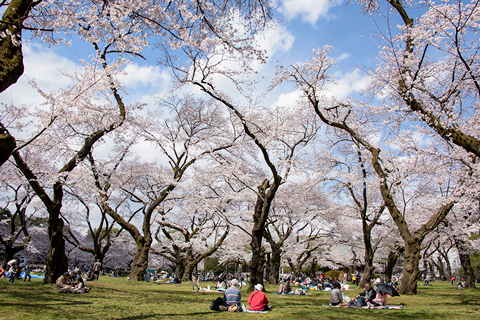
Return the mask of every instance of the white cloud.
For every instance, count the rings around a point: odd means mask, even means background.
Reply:
[[[338,57],[336,59],[337,62],[343,60],[344,60],[350,57],[352,55],[349,53],[343,53]]]
[[[261,50],[266,50],[268,57],[272,57],[277,51],[285,52],[289,51],[292,47],[295,39],[293,35],[285,28],[279,25],[272,28],[268,28],[257,41],[259,43]]]
[[[63,75],[60,71],[68,73],[77,68],[83,67],[68,59],[57,54],[52,50],[38,44],[23,45],[24,63],[25,71],[18,81],[0,95],[0,102],[11,103],[18,105],[23,104],[27,105],[37,103],[43,100],[39,94],[33,89],[29,83],[30,80],[34,80],[40,89],[46,92],[58,89],[62,86],[64,86],[70,82],[69,78]]]
[[[343,98],[347,96],[351,95],[352,92],[359,92],[367,86],[368,77],[362,74],[360,70],[356,69],[354,71],[341,76],[336,75],[336,83],[329,86],[329,91],[331,96],[334,96],[338,98]]]
[[[296,103],[300,96],[300,92],[301,91],[298,90],[287,93],[281,93],[278,98],[278,99],[273,105],[273,106],[277,106],[294,107]]]
[[[136,88],[139,86],[155,86],[161,83],[168,83],[170,80],[170,76],[168,72],[162,70],[157,66],[140,66],[137,64],[129,64],[124,68],[125,74],[120,76],[119,75],[119,79],[124,86],[131,88]]]
[[[327,17],[327,14],[330,8],[342,4],[343,0],[284,0],[279,10],[283,13],[287,20],[292,20],[299,16],[303,22],[304,21],[310,23],[311,25],[315,25],[317,20],[321,17]]]

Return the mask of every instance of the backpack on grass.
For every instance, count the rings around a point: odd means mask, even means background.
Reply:
[[[224,305],[224,301],[222,297],[219,297],[217,298],[213,301],[212,302],[210,305],[210,309],[213,310],[219,310],[219,306],[222,305]]]

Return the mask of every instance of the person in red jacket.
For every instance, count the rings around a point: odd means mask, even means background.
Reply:
[[[270,310],[274,307],[268,305],[269,302],[266,296],[262,291],[264,287],[260,284],[256,284],[258,285],[255,285],[255,290],[250,295],[248,299],[248,304],[249,302],[250,308],[248,308],[252,311],[265,311]]]

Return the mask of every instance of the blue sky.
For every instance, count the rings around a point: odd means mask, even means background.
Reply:
[[[354,94],[362,87],[366,80],[362,73],[356,70],[358,66],[371,64],[378,50],[378,45],[371,36],[376,30],[371,16],[361,13],[359,5],[355,3],[345,4],[345,0],[281,0],[276,16],[282,21],[279,29],[268,33],[264,44],[269,50],[269,63],[262,68],[261,72],[265,77],[265,85],[273,74],[275,61],[280,60],[284,65],[306,60],[312,55],[312,50],[327,44],[332,46],[331,56],[337,60],[338,66],[336,73],[340,86],[334,91],[340,94]],[[33,104],[38,102],[38,95],[28,85],[28,79],[35,79],[41,88],[47,91],[56,89],[65,84],[65,78],[59,74],[59,70],[67,71],[80,68],[79,58],[86,58],[85,48],[75,47],[67,48],[63,46],[53,47],[32,39],[24,48],[25,64],[25,72],[19,82],[0,95],[0,102],[18,104],[22,103]],[[168,86],[169,80],[169,71],[156,65],[155,59],[144,60],[139,59],[127,68],[129,75],[122,80],[130,93],[126,100],[143,102],[154,104],[154,95],[163,93]],[[281,100],[285,100],[289,92],[283,88],[268,95],[263,103],[272,105],[282,95]],[[154,57],[155,53],[151,51],[146,53],[148,57]]]

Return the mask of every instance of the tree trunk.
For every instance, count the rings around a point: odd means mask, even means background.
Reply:
[[[185,282],[192,281],[192,275],[194,271],[197,264],[196,264],[192,262],[187,262],[185,265],[183,275],[182,273],[182,277],[181,277],[177,275],[179,278],[180,279]]]
[[[8,6],[3,14],[0,25],[0,32],[5,35],[0,43],[0,93],[7,89],[10,85],[14,84],[23,73],[24,70],[22,48],[22,33],[24,20],[28,18],[30,12],[40,1],[35,3],[33,0],[13,0],[8,3],[7,1]]]
[[[250,267],[250,279],[249,290],[253,291],[256,284],[263,284],[263,274],[265,262],[265,250],[261,243],[262,239],[261,231],[257,231],[252,234],[251,249],[252,247],[252,257]]]
[[[367,282],[369,282],[372,277],[374,269],[373,262],[374,254],[371,243],[370,234],[370,230],[369,228],[367,232],[364,227],[364,243],[365,247],[364,272],[362,279],[359,285],[359,288],[364,288]],[[366,222],[364,222],[364,225],[366,225]]]
[[[293,274],[293,278],[296,278],[300,276],[301,271],[301,267],[298,266],[294,264],[290,258],[287,258],[287,261],[291,269]]]
[[[428,265],[430,272],[431,279],[434,280],[437,278],[435,270],[435,265],[429,261],[428,260]]]
[[[470,259],[469,251],[464,241],[463,241],[459,239],[455,239],[455,240],[459,254],[460,262],[461,263],[464,274],[464,288],[476,288],[475,283],[475,278],[473,270]]]
[[[265,269],[264,273],[265,277],[265,279],[269,279],[271,270],[271,253],[269,252],[270,253],[266,253]]]
[[[316,259],[312,259],[312,260],[309,273],[310,278],[313,279],[316,277],[316,273],[315,269],[317,264],[317,260]]]
[[[439,258],[437,263],[435,263],[435,265],[439,273],[440,279],[445,279],[447,278],[445,272],[444,266],[441,258]]]
[[[278,284],[280,270],[281,260],[281,250],[276,248],[274,249],[272,246],[272,252],[270,260],[270,271],[268,279],[270,285],[271,284]]]
[[[59,214],[55,215],[51,214],[48,220],[48,230],[50,242],[50,247],[45,263],[46,267],[46,271],[44,281],[45,284],[51,284],[55,283],[58,278],[64,273],[68,271],[68,258],[65,253],[65,242],[63,234],[64,222],[59,216]]]
[[[254,223],[251,236],[251,245],[252,255],[250,267],[250,279],[249,290],[254,291],[254,286],[257,284],[263,284],[263,274],[265,262],[265,250],[262,243],[266,220],[268,216],[267,212],[264,212],[265,198],[266,191],[269,187],[269,180],[266,178],[258,188],[258,194],[253,216],[253,223]]]
[[[1,123],[0,124],[0,166],[7,161],[13,151],[16,147],[16,143],[14,137],[11,136]]]
[[[138,246],[138,249],[136,255],[132,264],[131,271],[129,278],[130,281],[143,281],[146,270],[148,266],[148,257],[150,246],[144,243],[142,246]]]
[[[6,246],[3,242],[2,244],[4,245],[4,253],[3,257],[2,266],[4,270],[8,270],[7,267],[7,263],[15,257],[15,254],[23,249],[19,249],[15,247],[10,246]]]
[[[175,274],[179,279],[183,279],[183,276],[185,272],[185,267],[186,267],[184,259],[179,259],[181,260],[178,260],[175,270]]]
[[[413,295],[417,293],[417,281],[420,273],[419,266],[421,247],[421,242],[413,240],[405,244],[404,265],[402,276],[402,283],[399,292],[400,294]]]
[[[385,276],[387,283],[391,281],[393,270],[399,257],[404,253],[404,246],[396,246],[393,250],[389,252],[387,259],[387,262],[385,270]]]

